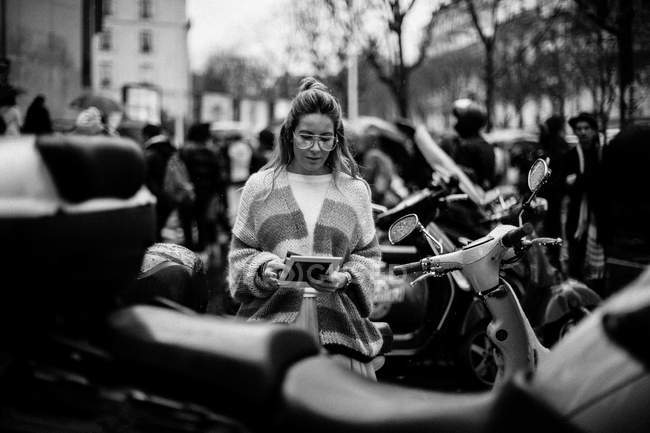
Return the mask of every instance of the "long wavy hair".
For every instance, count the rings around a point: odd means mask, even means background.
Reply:
[[[274,180],[281,169],[289,165],[294,160],[293,143],[295,129],[302,116],[318,113],[328,116],[331,120],[335,130],[336,146],[330,153],[325,163],[327,167],[331,169],[334,176],[339,172],[345,173],[356,179],[360,179],[358,166],[352,155],[349,144],[346,139],[342,119],[342,110],[338,101],[324,84],[312,77],[308,77],[301,80],[298,93],[291,102],[290,109],[281,127],[278,146],[274,150],[272,157],[263,169],[273,169],[275,173]]]

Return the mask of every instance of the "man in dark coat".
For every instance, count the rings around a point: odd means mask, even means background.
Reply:
[[[453,115],[457,118],[454,127],[458,134],[445,139],[440,143],[444,151],[464,170],[473,181],[486,190],[495,186],[496,180],[495,168],[496,164],[494,149],[480,134],[480,130],[485,126],[487,119],[485,111],[478,103],[470,99],[460,99],[454,102]]]
[[[560,176],[560,172],[557,168],[561,165],[562,158],[572,147],[566,142],[564,130],[566,121],[562,115],[551,115],[540,127],[539,145],[541,153],[538,157],[548,158],[551,175],[547,182],[547,184],[538,195],[547,199],[548,203],[548,210],[544,218],[543,235],[551,237],[558,237],[562,236],[561,224],[561,205],[564,188],[565,179]],[[557,254],[557,250],[548,250],[548,253],[555,266],[559,268],[559,264]]]
[[[561,235],[565,240],[565,252],[562,256],[565,264],[565,270],[570,276],[595,285],[602,278],[604,259],[597,256],[603,252],[598,250],[600,246],[596,244],[597,238],[596,204],[597,194],[597,174],[600,158],[600,145],[598,133],[598,123],[594,116],[583,112],[568,121],[578,139],[579,143],[564,154],[558,161],[556,166],[559,192],[562,196],[560,214]],[[589,240],[590,253],[587,254]]]
[[[214,147],[209,143],[211,138],[209,123],[198,123],[193,125],[188,129],[187,141],[181,150],[181,156],[188,170],[196,197],[190,211],[182,216],[187,248],[201,251],[211,244],[215,243],[217,239],[217,234],[216,230],[219,207],[223,206],[225,185],[225,165]],[[194,244],[191,227],[196,222],[198,233],[198,242]]]
[[[147,124],[142,128],[143,144],[145,157],[146,171],[146,177],[145,182],[147,187],[157,199],[156,207],[157,227],[157,235],[158,241],[162,241],[162,230],[165,226],[174,206],[170,198],[163,192],[163,185],[166,167],[170,157],[176,152],[176,149],[171,143],[167,135],[164,134],[161,127],[157,125]]]

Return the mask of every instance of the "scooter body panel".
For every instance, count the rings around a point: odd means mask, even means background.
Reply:
[[[650,372],[643,363],[611,338],[605,329],[605,319],[608,314],[619,314],[650,306],[650,273],[646,272],[645,277],[610,299],[603,306],[586,318],[560,341],[539,365],[531,384],[532,392],[550,404],[561,414],[585,431],[600,433],[617,431],[626,432],[650,432],[650,412],[647,407],[650,396]],[[639,338],[648,334],[646,330],[632,334]]]
[[[504,361],[503,367],[497,380],[502,382],[511,378],[517,371],[534,371],[540,359],[547,355],[548,349],[544,348],[537,338],[512,288],[506,281],[502,280],[501,284],[483,296],[487,309],[491,312],[492,319],[487,329],[488,336],[497,347]]]

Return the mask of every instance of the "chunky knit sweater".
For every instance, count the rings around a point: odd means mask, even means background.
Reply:
[[[382,344],[382,337],[368,317],[372,309],[371,295],[380,257],[380,252],[374,226],[367,183],[338,172],[329,186],[314,230],[313,251],[315,255],[343,257],[341,270],[352,274],[352,282],[344,289],[331,293],[319,293],[316,299],[321,344],[330,351],[346,354],[364,362],[377,355]],[[291,323],[296,320],[302,301],[302,291],[294,288],[284,287],[277,288],[265,285],[258,275],[259,268],[274,258],[284,259],[288,251],[304,254],[310,244],[305,220],[288,183],[287,171],[283,169],[276,175],[271,169],[255,173],[247,181],[241,197],[237,219],[234,225],[229,258],[230,293],[241,303],[238,314],[251,320],[265,320],[281,323]]]

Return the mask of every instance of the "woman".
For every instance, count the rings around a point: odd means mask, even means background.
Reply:
[[[376,377],[370,361],[377,355],[382,344],[382,337],[373,323],[368,319],[372,306],[370,296],[373,289],[373,277],[379,266],[380,253],[372,217],[369,186],[360,177],[344,136],[339,103],[319,81],[308,77],[301,82],[300,89],[281,128],[279,145],[269,163],[248,179],[244,187],[234,228],[229,256],[230,292],[241,304],[237,314],[250,320],[265,320],[289,324],[296,320],[302,301],[302,290],[278,286],[278,275],[284,268],[284,259],[288,252],[306,255],[343,256],[341,268],[320,281],[314,281],[312,286],[321,293],[317,298],[317,311],[321,345],[349,367],[371,378]]]

